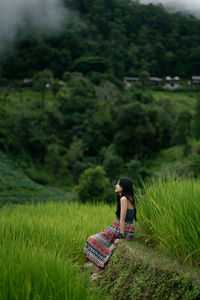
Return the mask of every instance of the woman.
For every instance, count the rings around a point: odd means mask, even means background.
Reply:
[[[133,183],[131,179],[126,177],[121,177],[118,181],[115,187],[115,191],[118,195],[117,196],[117,208],[116,213],[117,219],[107,228],[103,231],[99,233],[93,235],[88,238],[83,251],[87,258],[94,263],[94,272],[91,277],[91,280],[96,279],[99,273],[105,266],[113,253],[117,243],[118,243],[121,238],[125,238],[132,241],[134,234],[134,230],[133,217],[137,222],[136,214],[136,210],[134,198],[133,193]]]

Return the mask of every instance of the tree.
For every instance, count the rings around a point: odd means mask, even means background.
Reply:
[[[103,167],[106,172],[107,175],[113,184],[114,184],[115,181],[124,174],[124,163],[121,157],[120,158],[118,154],[116,154],[113,148],[113,147],[112,143],[106,150],[104,154],[104,156]]]
[[[82,57],[77,60],[74,65],[74,70],[77,70],[83,73],[83,74],[87,73],[92,70],[92,71],[105,72],[107,68],[107,63],[106,59],[100,57],[96,57],[90,56],[92,57]]]
[[[142,88],[143,90],[149,87],[149,83],[150,75],[148,71],[143,71],[141,72],[140,72],[138,76],[139,76],[139,81],[141,82],[142,86]]]
[[[135,186],[141,184],[141,178],[143,181],[146,177],[150,177],[150,174],[151,176],[149,169],[143,166],[141,161],[140,161],[136,159],[132,159],[126,164],[126,168],[127,172],[126,171],[127,176],[133,179],[134,183]]]
[[[63,116],[63,127],[61,132],[63,141],[66,147],[70,147],[69,146],[74,136],[81,138],[83,133],[87,130],[85,126],[87,122],[91,123],[89,122],[94,119],[88,120],[92,115],[95,109],[97,109],[97,100],[92,97],[87,88],[86,89],[82,88],[82,90],[77,91],[74,87],[64,87],[59,90],[56,96],[59,104],[59,110]],[[82,140],[85,146],[84,138]]]
[[[186,157],[189,152],[191,147],[188,142],[188,138],[190,137],[191,133],[191,121],[192,117],[189,111],[183,111],[179,113],[177,120],[175,124],[175,130],[174,136],[172,142],[174,141],[174,143],[183,145],[184,146],[183,151],[184,154]]]
[[[62,184],[66,183],[66,177],[69,176],[70,176],[68,168],[68,163],[67,163],[65,155],[62,155],[63,149],[63,147],[58,144],[52,143],[47,146],[47,152],[44,161],[49,174],[51,178],[52,182],[59,181],[60,178],[62,178]]]
[[[102,81],[100,85],[96,87],[96,95],[98,99],[102,102],[106,101],[106,100],[115,98],[119,95],[119,91],[115,85],[109,81]]]
[[[161,137],[162,131],[160,127],[160,117],[158,109],[156,107],[143,104],[136,102],[125,105],[119,109],[118,117],[116,122],[117,124],[116,132],[114,138],[114,143],[116,147],[118,154],[121,155],[124,160],[127,161],[133,158],[137,154],[140,158],[153,156],[151,155],[160,149],[161,145]]]
[[[106,194],[110,188],[110,184],[108,179],[106,176],[105,172],[101,166],[95,166],[97,167],[92,167],[85,170],[81,175],[79,181],[79,185],[78,190],[79,196],[82,202],[87,202],[85,201],[93,202],[96,200],[103,200],[106,198]]]
[[[34,89],[41,92],[42,96],[43,104],[44,107],[44,101],[47,85],[47,84],[51,84],[51,83],[53,79],[53,74],[51,70],[47,70],[47,69],[45,70],[34,74],[33,79]]]

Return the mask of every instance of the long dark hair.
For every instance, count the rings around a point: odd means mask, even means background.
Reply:
[[[121,208],[120,203],[120,199],[123,195],[124,196],[131,201],[134,207],[134,217],[135,221],[137,221],[136,214],[136,209],[134,196],[133,191],[133,182],[131,178],[125,177],[121,177],[119,180],[119,185],[123,188],[121,197],[118,193],[117,198],[117,206],[116,215],[119,219],[120,217],[120,212]]]

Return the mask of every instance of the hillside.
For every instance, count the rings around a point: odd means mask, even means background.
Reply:
[[[22,170],[17,163],[10,159],[7,155],[0,151],[0,206],[7,204],[16,204],[33,203],[46,202],[50,200],[53,201],[68,201],[73,198],[71,193],[70,196],[69,194],[60,189],[48,186],[44,186],[40,184],[36,183],[26,176]]]
[[[198,151],[200,144],[199,140],[189,139],[189,145],[190,149],[188,155],[184,155],[184,148],[182,145],[178,145],[167,148],[169,149],[164,149],[159,152],[154,159],[148,161],[147,166],[151,171],[153,177],[156,178],[161,175],[165,175],[168,173],[174,173],[179,176],[186,176],[197,177],[199,170],[198,157],[199,159]]]
[[[199,284],[200,280],[200,274],[199,269],[192,267],[184,267],[177,262],[173,257],[168,257],[162,254],[162,252],[147,246],[136,238],[133,243],[125,241],[120,242],[108,265],[100,275],[96,282],[92,283],[92,288],[98,291],[100,290],[104,297],[105,300],[113,300],[117,299],[121,300],[158,299],[171,299],[176,300],[180,299],[191,300],[198,300],[200,297],[200,288]]]
[[[184,16],[179,13],[168,13],[162,5],[141,5],[139,1],[125,0],[96,0],[92,1],[86,0],[78,1],[64,0],[65,6],[71,9],[76,16],[69,25],[68,18],[59,35],[51,35],[50,31],[40,30],[36,31],[29,26],[22,28],[13,44],[14,48],[4,53],[4,58],[1,62],[0,69],[1,76],[8,78],[31,78],[35,72],[47,68],[52,70],[55,76],[61,78],[65,71],[78,71],[88,75],[93,82],[98,82],[102,79],[108,79],[114,82],[126,76],[136,76],[140,70],[148,70],[152,76],[165,76],[170,75],[188,78],[192,75],[199,75],[200,36],[199,38],[200,20],[190,15]]]
[[[166,253],[166,247],[157,247],[150,238],[147,232],[143,231],[142,212],[138,204],[138,222],[135,222],[135,238],[131,241],[121,240],[109,262],[97,281],[91,284],[89,280],[91,269],[82,270],[86,259],[82,251],[89,235],[100,232],[109,226],[115,218],[115,205],[109,205],[104,203],[92,204],[88,201],[84,204],[76,202],[66,203],[57,202],[38,203],[38,205],[20,205],[16,207],[4,206],[0,211],[0,240],[4,242],[0,244],[0,263],[1,299],[31,300],[40,295],[41,300],[69,299],[78,300],[90,300],[95,299],[116,300],[153,299],[158,300],[162,299],[185,300],[200,300],[200,286],[199,257],[196,255],[195,265],[188,264],[188,260],[181,264],[177,261],[176,248],[190,250],[186,242],[191,242],[188,232],[197,237],[197,241],[199,245],[198,232],[193,226],[194,205],[199,202],[198,194],[195,202],[190,205],[191,209],[188,213],[188,220],[185,235],[185,240],[181,239],[181,243],[173,244],[174,249],[169,257]],[[177,217],[176,210],[181,209],[185,212],[186,203],[182,201],[181,197],[176,197],[179,201],[174,201],[176,208],[170,211],[171,216]],[[166,219],[169,210],[164,210],[164,214],[159,223],[162,229],[162,220]],[[165,193],[164,198],[166,205],[170,205],[169,198],[169,193]],[[199,210],[195,211],[198,229],[199,227]],[[182,238],[182,223],[177,234]],[[177,185],[173,185],[177,193],[179,189]],[[167,225],[170,228],[169,216]],[[147,210],[152,214],[154,210]],[[165,237],[169,236],[168,230]]]

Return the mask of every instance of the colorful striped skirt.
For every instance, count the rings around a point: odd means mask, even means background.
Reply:
[[[120,231],[120,220],[116,219],[112,224],[103,231],[90,236],[87,240],[83,251],[87,258],[93,262],[98,266],[104,268],[114,251],[116,247],[117,246],[113,242],[118,238],[118,234]],[[125,230],[124,235],[127,240],[132,240],[134,235],[134,224],[130,222],[125,222]]]

